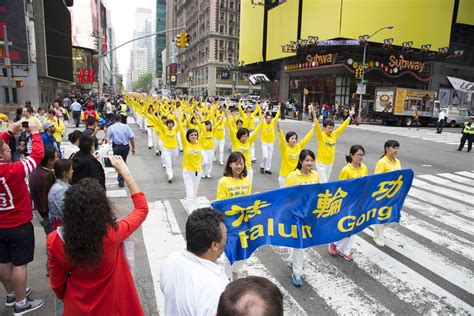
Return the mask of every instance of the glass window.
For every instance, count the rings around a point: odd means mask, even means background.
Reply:
[[[10,103],[9,87],[8,89],[8,87],[4,87],[4,102],[6,103]]]

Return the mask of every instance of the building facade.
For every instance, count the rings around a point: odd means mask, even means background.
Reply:
[[[467,0],[440,0],[434,7],[429,0],[412,1],[400,0],[395,3],[375,1],[337,0],[326,3],[308,0],[287,0],[278,2],[267,1],[260,5],[243,2],[241,10],[240,59],[245,61],[247,71],[254,73],[264,72],[271,80],[266,89],[267,96],[280,101],[291,100],[300,105],[305,98],[306,102],[357,105],[362,97],[362,111],[372,111],[377,89],[399,87],[426,90],[436,93],[442,106],[452,104],[456,94],[446,76],[458,77],[468,81],[474,81],[473,38],[474,11],[469,10]],[[473,99],[467,94],[457,99],[457,105],[473,108]],[[363,89],[358,90],[362,70],[364,75]],[[328,19],[314,19],[315,13]],[[409,14],[404,8],[409,5],[411,9]]]
[[[239,69],[240,63],[238,59],[239,38],[240,1],[232,0],[198,0],[194,1],[178,0],[168,0],[167,5],[168,12],[167,19],[167,28],[186,26],[186,29],[180,30],[189,34],[190,42],[187,48],[178,49],[176,56],[172,51],[176,51],[173,42],[178,32],[170,32],[167,37],[168,57],[168,64],[177,63],[177,78],[176,85],[170,89],[176,89],[180,92],[195,95],[203,95],[214,96],[218,95],[247,94],[249,86],[245,76]]]
[[[166,47],[166,32],[155,36],[155,48],[154,46],[155,52],[154,56],[155,62],[155,78],[162,78],[163,69],[161,61],[162,59],[162,52]],[[155,31],[156,33],[166,31],[166,0],[156,0],[156,13],[155,26],[156,24]]]

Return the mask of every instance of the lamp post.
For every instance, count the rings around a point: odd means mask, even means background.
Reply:
[[[367,35],[360,36],[359,39],[364,42],[364,47],[362,65],[362,69],[361,82],[363,85],[364,80],[365,70],[366,53],[367,49],[367,41],[376,34],[381,31],[385,29],[393,29],[394,27],[393,25],[389,25],[381,28],[369,36]],[[363,94],[360,94],[359,102],[358,117],[359,122],[361,119],[362,106],[362,102]]]

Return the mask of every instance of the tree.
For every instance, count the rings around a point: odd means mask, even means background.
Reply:
[[[147,92],[151,89],[152,81],[152,72],[147,72],[140,76],[136,81],[132,82],[132,84],[131,86],[133,91],[143,91]]]

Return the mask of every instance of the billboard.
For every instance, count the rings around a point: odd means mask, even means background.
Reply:
[[[419,90],[409,89],[397,88],[395,99],[394,110],[394,114],[401,115],[411,115],[416,109],[420,116],[431,116],[433,112],[435,93],[434,91]]]
[[[85,0],[81,1],[76,1],[73,6],[68,8],[71,14],[71,28],[72,46],[86,48],[97,51],[98,49],[98,19],[97,0]],[[107,26],[106,9],[101,2],[101,22],[102,26],[101,31],[102,47],[103,51],[107,51],[107,34],[106,30]]]
[[[0,50],[0,64],[3,65],[5,56],[4,47],[4,41],[3,26],[7,26],[7,35],[9,43],[9,54],[11,65],[25,65],[29,64],[28,38],[27,37],[25,18],[26,19],[24,0],[4,0],[0,2],[0,39],[1,43]]]
[[[394,91],[392,90],[377,90],[375,94],[375,111],[378,112],[392,112],[394,101]]]

